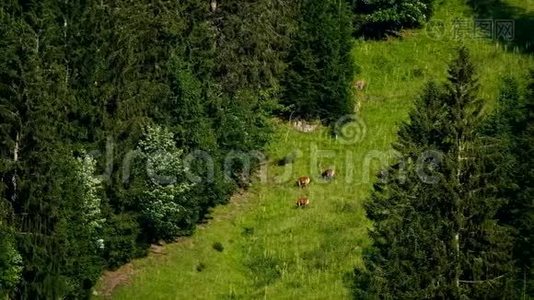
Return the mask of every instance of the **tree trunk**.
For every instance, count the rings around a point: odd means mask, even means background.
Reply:
[[[460,232],[462,227],[463,213],[461,207],[461,194],[459,190],[458,193],[455,205],[456,213],[455,218],[456,232],[454,233],[453,244],[455,255],[456,262],[455,266],[454,279],[456,297],[460,298],[460,275],[461,271],[460,254]],[[462,162],[464,159],[462,156],[463,151],[465,146],[462,142],[464,136],[458,136],[457,139],[457,165],[456,184],[458,185],[458,189],[462,188],[461,176],[462,174]]]
[[[15,144],[13,152],[13,160],[15,164],[18,162],[19,158],[18,154],[19,152],[20,135],[17,131],[16,137]],[[13,172],[12,181],[13,193],[11,199],[12,203],[15,203],[17,199],[17,181],[16,177],[17,173],[15,168],[15,171]]]

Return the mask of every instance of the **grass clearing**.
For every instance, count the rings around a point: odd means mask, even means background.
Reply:
[[[337,299],[350,298],[351,272],[354,266],[361,264],[361,252],[369,245],[366,220],[362,204],[369,194],[374,174],[386,161],[399,124],[406,118],[414,99],[428,80],[445,80],[447,65],[455,55],[455,49],[464,42],[471,50],[480,75],[481,91],[480,96],[487,100],[489,109],[498,93],[503,76],[519,77],[534,65],[532,57],[504,47],[494,41],[470,37],[458,38],[454,28],[455,19],[472,18],[472,9],[460,0],[448,0],[439,4],[433,21],[442,21],[444,30],[438,32],[432,23],[421,29],[404,32],[402,37],[385,41],[356,41],[353,55],[360,68],[360,77],[369,83],[361,98],[361,120],[346,127],[349,139],[333,139],[324,127],[313,133],[302,133],[295,130],[287,123],[276,121],[276,134],[267,154],[275,161],[294,151],[298,154],[294,163],[283,167],[271,162],[266,169],[266,179],[256,181],[246,194],[235,196],[229,205],[216,207],[212,213],[213,219],[206,225],[201,226],[193,236],[178,243],[166,246],[166,255],[153,255],[133,262],[134,273],[130,283],[115,289],[113,299],[247,299],[254,298],[277,299]],[[336,179],[329,183],[322,182],[319,176],[321,167],[336,166]],[[313,176],[310,188],[299,190],[295,185],[296,178],[303,175]],[[296,209],[293,204],[300,195],[307,195],[311,202],[308,208]],[[509,1],[515,6],[522,5],[517,1]]]

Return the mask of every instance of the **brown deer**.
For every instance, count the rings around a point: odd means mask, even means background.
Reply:
[[[299,177],[297,181],[297,185],[298,187],[303,188],[309,185],[311,181],[311,178],[307,176],[301,176],[303,177]]]
[[[335,170],[333,169],[328,169],[324,171],[323,170],[322,175],[321,173],[323,179],[328,180],[334,179],[335,175]]]
[[[300,197],[296,202],[296,206],[299,207],[305,207],[309,205],[309,199],[306,197]]]

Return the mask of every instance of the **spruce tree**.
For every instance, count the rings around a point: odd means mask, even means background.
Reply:
[[[395,148],[403,155],[403,159],[383,173],[388,176],[376,185],[371,198],[366,207],[368,215],[374,224],[370,234],[374,244],[371,253],[365,259],[367,270],[360,273],[358,294],[371,297],[379,295],[384,298],[437,298],[446,299],[504,297],[513,292],[512,285],[514,270],[511,248],[512,242],[510,231],[497,222],[497,212],[506,202],[495,194],[495,188],[500,179],[485,168],[497,154],[495,148],[487,146],[476,134],[479,125],[482,102],[477,99],[477,83],[473,67],[466,49],[462,48],[448,70],[448,82],[442,89],[430,83],[410,116],[410,121],[402,126],[398,134],[399,140]]]
[[[523,97],[517,82],[511,78],[506,78],[495,111],[486,121],[482,131],[486,139],[493,141],[501,147],[500,155],[493,165],[489,166],[490,170],[499,168],[506,170],[500,174],[501,184],[498,194],[507,200],[506,205],[499,211],[499,218],[501,222],[514,228],[514,257],[517,263],[518,271],[516,283],[517,290],[524,295],[534,293],[533,286],[534,275],[533,270],[532,250],[534,221],[533,187],[533,162],[529,155],[532,153],[532,111],[533,107],[532,100],[534,93],[534,76],[532,72],[525,97]]]
[[[534,243],[534,71],[531,70],[525,104],[525,110],[526,114],[524,130],[520,136],[519,144],[516,150],[517,156],[520,163],[518,173],[519,174],[517,183],[520,191],[517,200],[516,207],[511,211],[517,214],[514,224],[518,231],[518,236],[515,253],[521,268],[521,272],[520,276],[522,283],[522,291],[530,296],[534,295],[534,251],[532,246]]]
[[[82,205],[84,186],[79,183],[79,175],[74,172],[72,153],[73,148],[66,135],[72,132],[71,124],[67,121],[73,96],[69,88],[69,68],[65,66],[66,57],[65,29],[67,25],[61,5],[54,1],[38,1],[26,6],[13,2],[2,3],[2,22],[9,22],[5,34],[10,45],[6,53],[12,57],[1,58],[1,64],[6,67],[2,73],[2,82],[10,82],[9,86],[3,85],[0,100],[2,120],[0,125],[3,143],[8,147],[2,147],[0,160],[3,167],[0,171],[5,188],[3,192],[13,211],[13,234],[16,247],[22,258],[23,273],[16,297],[26,298],[86,297],[89,289],[100,274],[101,266],[95,240],[90,232],[91,227],[79,214],[84,211]]]
[[[332,121],[346,114],[354,113],[354,102],[352,97],[350,84],[353,80],[354,70],[353,60],[350,55],[352,47],[352,40],[351,35],[352,29],[350,9],[346,1],[338,0],[303,0],[298,2],[297,31],[293,34],[294,39],[289,52],[288,68],[283,83],[283,91],[282,102],[286,107],[289,115],[294,112],[294,116],[306,118],[317,118]]]
[[[16,29],[23,24],[14,16],[20,12],[20,6],[13,1],[5,1],[0,6],[0,298],[9,298],[21,278],[21,271],[22,261],[16,247],[16,242],[14,234],[16,227],[13,205],[17,198],[17,185],[18,181],[17,174],[18,149],[20,133],[20,116],[16,110],[21,103],[15,100],[21,97],[17,86],[19,75],[16,64],[18,47],[17,42],[18,34]]]

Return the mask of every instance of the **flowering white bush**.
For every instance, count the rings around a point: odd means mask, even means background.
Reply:
[[[99,232],[104,224],[105,220],[102,216],[100,207],[101,205],[101,200],[99,196],[99,190],[102,186],[102,181],[95,175],[96,167],[96,160],[92,157],[88,155],[83,156],[85,157],[77,158],[76,163],[76,172],[79,179],[82,184],[82,193],[81,197],[82,205],[81,217],[84,223],[88,227],[89,231],[94,239],[97,246],[101,249],[103,243],[102,239],[98,237]]]
[[[8,300],[7,294],[18,282],[20,279],[22,271],[22,259],[20,255],[15,248],[13,244],[13,240],[11,235],[6,232],[2,226],[1,219],[0,220],[0,298],[6,297]]]
[[[192,184],[187,182],[185,174],[188,170],[184,166],[181,157],[183,152],[175,146],[174,137],[172,133],[166,128],[148,126],[144,137],[139,143],[138,151],[146,164],[147,178],[145,185],[147,188],[143,193],[140,204],[143,216],[148,225],[156,236],[154,238],[171,239],[180,233],[180,223],[186,223],[191,213],[186,193],[191,189]]]

